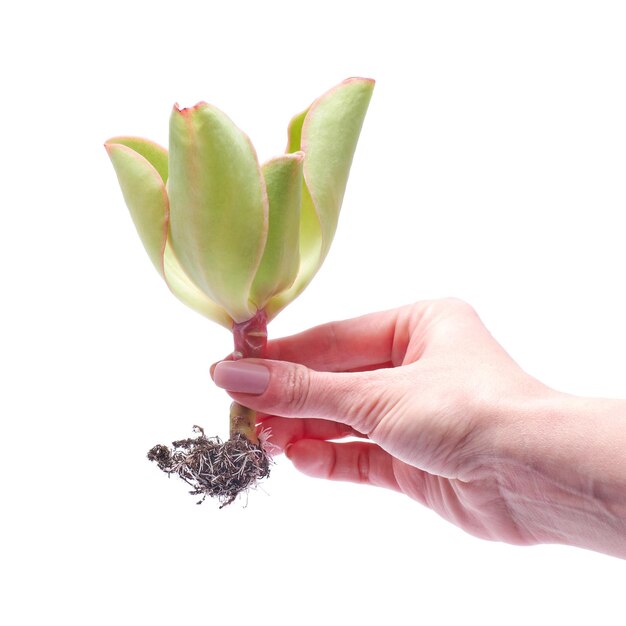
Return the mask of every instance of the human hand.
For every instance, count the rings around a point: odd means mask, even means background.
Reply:
[[[238,402],[261,413],[261,429],[271,429],[273,443],[284,450],[297,469],[310,476],[382,486],[403,492],[476,536],[521,544],[556,541],[588,546],[576,533],[579,526],[589,525],[588,511],[580,512],[580,503],[570,501],[579,479],[566,466],[567,450],[579,445],[546,431],[549,413],[546,407],[565,404],[567,399],[525,373],[495,341],[472,308],[464,302],[450,299],[425,302],[345,321],[330,323],[268,344],[268,360],[250,359],[219,362],[213,372],[214,380]],[[345,442],[329,441],[353,436],[366,440]],[[559,457],[565,477],[559,475]],[[556,443],[565,445],[558,455]]]
[[[474,311],[462,301],[448,300],[420,303],[394,310],[321,326],[295,336],[268,343],[268,361],[250,360],[218,363],[214,373],[215,383],[229,390],[237,402],[271,416],[263,419],[262,428],[271,428],[273,445],[288,449],[287,455],[298,469],[308,475],[373,484],[398,490],[425,504],[474,534],[511,541],[527,541],[527,537],[514,525],[499,494],[497,480],[492,474],[493,427],[499,403],[542,388],[538,383],[523,373],[489,334]],[[250,380],[259,386],[268,380],[266,391],[254,395],[235,392],[247,389]],[[369,441],[339,443],[327,441],[354,435],[367,437]]]

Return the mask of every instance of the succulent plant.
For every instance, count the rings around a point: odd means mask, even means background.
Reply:
[[[305,289],[324,261],[333,239],[355,149],[374,86],[373,79],[349,78],[327,92],[289,122],[287,152],[260,165],[250,139],[219,109],[202,101],[189,109],[174,105],[170,120],[169,151],[150,140],[126,136],[114,137],[104,144],[117,174],[123,195],[146,252],[172,292],[187,306],[234,332],[234,358],[263,356],[266,340],[266,324]],[[231,438],[243,436],[257,446],[255,414],[236,404],[231,411]]]

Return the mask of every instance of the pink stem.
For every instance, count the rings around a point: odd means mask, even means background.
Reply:
[[[233,357],[235,360],[241,358],[263,358],[265,355],[267,340],[267,316],[264,310],[259,310],[254,316],[245,322],[233,324],[234,348]]]
[[[267,333],[267,316],[264,310],[259,310],[254,316],[245,322],[233,324],[234,348],[233,359],[248,358],[262,358],[266,355]],[[256,412],[233,401],[230,411],[230,436],[243,435],[253,443],[258,444],[258,438],[256,434]]]

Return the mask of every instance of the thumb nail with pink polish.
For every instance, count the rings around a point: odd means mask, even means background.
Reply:
[[[252,363],[244,361],[223,361],[216,364],[213,374],[213,380],[217,386],[231,392],[259,395],[265,391],[269,383],[270,373],[268,368],[257,363]]]

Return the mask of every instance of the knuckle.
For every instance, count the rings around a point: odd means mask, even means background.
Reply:
[[[299,365],[289,368],[285,383],[285,395],[284,402],[288,410],[297,415],[303,411],[309,402],[311,379],[308,369]]]
[[[363,449],[358,452],[356,462],[357,460],[357,475],[360,483],[369,483],[370,469],[370,456],[368,450]]]
[[[441,302],[445,307],[451,311],[467,314],[471,314],[475,313],[475,309],[467,302],[459,298],[453,297],[449,297],[442,300]]]
[[[335,446],[331,445],[328,448],[328,457],[327,462],[326,475],[327,479],[332,479],[336,477],[338,456]]]
[[[393,383],[385,384],[377,378],[372,378],[364,381],[360,388],[350,395],[350,404],[349,413],[352,417],[351,425],[361,432],[370,434],[392,409],[399,399],[398,395],[403,393]]]

